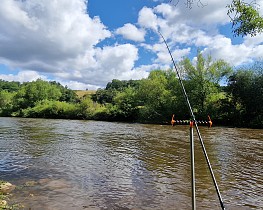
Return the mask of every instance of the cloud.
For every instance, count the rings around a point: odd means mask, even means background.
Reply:
[[[100,88],[100,86],[92,85],[88,85],[88,84],[75,81],[62,81],[58,79],[59,80],[55,80],[64,86],[66,86],[73,90],[87,90],[85,89],[91,90],[95,90],[99,88]]]
[[[221,35],[218,35],[212,38],[211,41],[203,51],[204,54],[210,54],[215,59],[222,59],[234,66],[237,66],[242,64],[251,62],[258,59],[262,58],[263,52],[263,45],[249,45],[245,42],[241,44],[235,45],[232,44],[231,39],[225,37]]]
[[[156,14],[154,14],[153,10],[149,8],[145,7],[144,7],[140,10],[138,20],[139,25],[143,27],[152,29],[156,31],[157,29],[157,25],[158,25],[157,21],[157,17]]]
[[[204,28],[205,27],[214,28],[218,24],[226,24],[229,20],[227,15],[227,10],[226,5],[232,1],[230,0],[225,1],[213,0],[205,1],[203,0],[201,1],[203,5],[199,4],[194,4],[191,9],[187,8],[184,0],[180,1],[175,7],[173,4],[161,4],[153,8],[154,13],[159,14],[171,25],[177,22],[182,22],[190,26],[200,27]]]
[[[263,57],[263,35],[242,38],[240,44],[233,44],[230,37],[220,34],[219,27],[224,26],[229,22],[226,5],[232,0],[225,1],[217,0],[202,1],[204,7],[195,6],[191,9],[186,9],[184,0],[175,5],[161,3],[154,7],[143,7],[138,13],[137,22],[127,23],[113,31],[105,25],[98,16],[90,17],[87,11],[87,0],[69,0],[57,1],[35,0],[1,0],[0,9],[0,63],[5,65],[12,69],[20,70],[19,74],[0,74],[0,78],[5,80],[30,81],[40,78],[45,78],[51,80],[56,80],[74,89],[103,87],[113,79],[138,79],[146,77],[152,69],[167,69],[172,64],[169,55],[163,41],[156,32],[160,30],[166,39],[176,61],[180,60],[182,57],[190,55],[193,48],[201,48],[204,54],[209,54],[215,59],[223,59],[234,65],[239,65]],[[138,65],[143,58],[141,52],[149,52],[145,54],[152,63],[148,65]],[[126,40],[118,40],[114,34],[122,35]],[[262,0],[258,0],[258,4],[263,5]],[[259,9],[262,15],[263,6]]]
[[[0,74],[0,78],[7,81],[16,81],[20,82],[31,81],[29,82],[34,81],[41,78],[41,79],[46,80],[48,80],[46,76],[36,73],[38,72],[32,71],[20,71],[17,75],[11,74],[6,75],[4,74]]]
[[[169,66],[171,63],[172,62],[168,51],[165,44],[163,43],[157,43],[159,44],[149,45],[142,45],[144,48],[153,52],[156,54],[157,58],[153,60],[153,63],[157,64],[160,66],[156,68],[160,68],[161,65]],[[177,47],[173,48],[172,45],[170,50],[175,61],[180,61],[180,60],[188,55],[189,55],[191,49],[190,47],[181,49]],[[169,46],[169,43],[168,44]]]
[[[119,28],[116,30],[116,34],[120,34],[121,35],[125,38],[136,42],[142,42],[144,41],[145,31],[143,29],[139,29],[135,26],[132,24],[128,23],[123,26],[124,27]]]
[[[19,0],[2,0],[0,6],[0,63],[6,64],[13,68],[19,68],[22,70],[34,70],[40,72],[44,72],[56,74],[69,71],[67,69],[78,69],[78,66],[71,66],[78,58],[87,54],[86,52],[93,49],[95,45],[106,38],[111,37],[111,32],[107,30],[98,17],[90,18],[86,12],[86,5],[84,0],[67,0],[59,1],[29,0],[25,1]]]
[[[73,60],[72,63],[68,63],[68,67],[73,66],[71,67],[78,66],[78,68],[73,69],[69,68],[62,72],[56,72],[55,76],[64,80],[73,80],[88,84],[92,84],[98,86],[102,86],[106,84],[113,79],[118,79],[122,78],[129,79],[127,75],[129,75],[133,70],[135,62],[138,58],[138,49],[134,45],[128,44],[122,44],[124,45],[107,46],[100,48],[94,48],[93,50],[87,51],[84,56],[80,56],[78,60]]]
[[[110,36],[110,33],[100,21],[99,18],[92,19],[85,13],[86,5],[84,1],[78,0],[74,1],[70,0],[48,2],[44,0],[30,0],[24,1],[2,0],[0,6],[0,24],[1,28],[0,55],[3,58],[11,60],[17,65],[28,62],[28,68],[30,68],[30,63],[36,61],[44,61],[52,66],[56,64],[56,62],[76,57],[80,54],[84,54],[87,49],[91,48],[100,41]]]
[[[176,7],[170,4],[161,4],[153,8],[144,8],[139,12],[138,23],[141,27],[154,30],[158,28],[164,36],[168,43],[176,60],[188,55],[192,48],[201,48],[205,54],[210,54],[215,59],[223,59],[233,65],[238,65],[258,59],[263,54],[262,47],[263,49],[262,35],[258,35],[257,37],[245,37],[243,43],[237,44],[232,43],[231,39],[219,33],[218,28],[219,26],[223,26],[230,21],[227,12],[226,4],[232,1],[224,1],[212,0],[206,3],[203,0],[204,7],[193,6],[193,9],[186,9],[184,5],[180,2]],[[149,50],[157,54],[156,62],[167,64],[171,62],[165,48],[160,45],[164,40],[160,39],[158,44],[151,46],[143,45]]]
[[[0,78],[8,80],[28,81],[48,75],[51,80],[55,79],[62,83],[74,88],[85,87],[84,83],[89,87],[100,87],[106,85],[106,83],[116,78],[130,79],[132,77],[137,78],[145,76],[145,72],[134,69],[135,62],[138,58],[138,50],[133,44],[117,44],[110,46],[105,46],[99,47],[96,45],[113,35],[101,21],[99,17],[90,18],[86,11],[87,7],[85,0],[69,0],[57,1],[35,0],[2,0],[0,6],[0,63],[7,65],[11,68],[21,69],[19,75],[0,75]],[[144,41],[144,29],[137,29],[133,24],[126,24],[116,32],[121,34],[126,38],[136,41]]]
[[[257,45],[262,45],[263,43],[263,33],[256,36],[252,37],[249,36],[244,38],[244,44],[249,47],[249,46],[252,47],[256,46]]]

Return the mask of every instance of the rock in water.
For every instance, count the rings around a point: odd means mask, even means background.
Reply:
[[[14,190],[15,189],[15,185],[10,184],[12,183],[6,182],[1,182],[0,185],[0,193],[7,194]]]

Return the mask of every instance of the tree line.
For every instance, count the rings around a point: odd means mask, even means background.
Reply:
[[[189,112],[185,102],[177,76],[173,70],[157,70],[151,71],[147,79],[122,81],[115,79],[108,83],[104,89],[99,89],[93,94],[88,94],[78,98],[76,92],[54,81],[49,82],[39,79],[35,81],[23,83],[15,82],[9,82],[0,80],[0,116],[29,117],[52,118],[77,119],[120,121],[147,123],[160,123],[165,124],[170,122],[173,113],[176,119],[190,119]],[[263,128],[263,63],[259,62],[233,70],[224,60],[218,60],[214,61],[211,56],[205,57],[199,51],[195,63],[191,62],[187,57],[178,64],[179,70],[187,93],[197,120],[198,119],[206,120],[209,114],[215,124],[246,127]]]

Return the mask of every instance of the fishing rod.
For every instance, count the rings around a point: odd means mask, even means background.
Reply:
[[[213,172],[211,164],[207,154],[203,140],[199,129],[197,124],[198,124],[192,109],[189,99],[182,81],[181,77],[174,60],[169,47],[165,39],[159,30],[158,32],[162,38],[170,55],[172,61],[178,77],[183,93],[184,96],[193,122],[196,129],[201,146],[207,163],[213,181],[218,197],[222,210],[225,210],[225,207],[220,193],[218,185],[216,181],[215,176]]]

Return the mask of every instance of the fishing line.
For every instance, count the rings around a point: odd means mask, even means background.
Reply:
[[[170,55],[172,61],[178,77],[186,102],[189,109],[190,114],[194,123],[194,125],[196,129],[201,146],[207,163],[210,173],[212,177],[213,182],[217,193],[220,204],[222,209],[225,210],[224,204],[220,193],[219,188],[214,175],[210,161],[207,154],[203,140],[197,124],[190,102],[184,86],[179,72],[177,68],[174,60],[170,50],[166,41],[160,31],[158,31],[158,32],[162,38]]]

